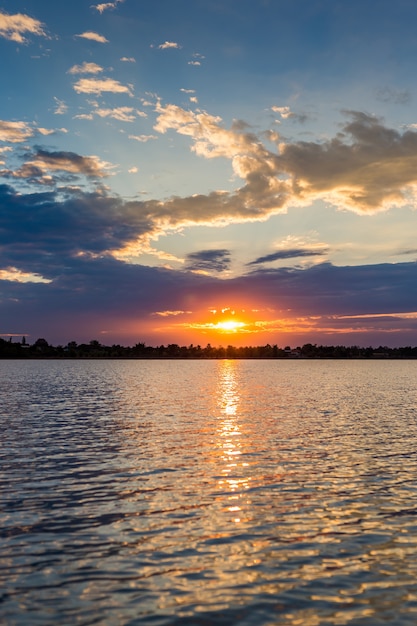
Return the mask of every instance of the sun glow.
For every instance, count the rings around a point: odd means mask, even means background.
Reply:
[[[245,323],[239,321],[231,320],[227,320],[225,321],[220,321],[213,325],[213,329],[225,332],[236,332],[244,327],[245,327]]]

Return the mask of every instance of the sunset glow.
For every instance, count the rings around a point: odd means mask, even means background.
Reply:
[[[228,321],[219,322],[212,327],[216,330],[217,330],[225,332],[238,332],[238,330],[243,328],[246,325],[242,322],[231,320],[226,320]]]

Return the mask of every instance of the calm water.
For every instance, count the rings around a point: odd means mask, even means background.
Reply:
[[[313,361],[196,361],[0,361],[0,622],[9,625],[200,625],[376,625],[417,623],[417,362]]]

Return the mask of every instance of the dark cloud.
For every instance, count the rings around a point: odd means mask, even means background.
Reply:
[[[109,175],[108,170],[111,164],[103,162],[95,156],[82,156],[74,152],[60,151],[50,151],[39,148],[31,152],[26,152],[24,156],[24,162],[22,166],[13,170],[7,169],[0,171],[1,178],[18,180],[33,185],[45,185],[53,187],[59,184],[74,182],[83,177],[91,181],[98,181]]]
[[[283,260],[287,259],[303,257],[308,257],[323,256],[327,253],[322,250],[310,250],[303,248],[296,248],[292,249],[282,250],[258,258],[251,262],[246,265],[250,265],[248,266],[272,262],[278,260]]]
[[[105,254],[110,250],[118,249],[130,242],[136,241],[139,236],[152,230],[152,225],[143,206],[139,203],[132,205],[123,203],[119,198],[112,198],[97,192],[88,193],[71,190],[67,194],[54,192],[26,194],[18,193],[10,186],[0,185],[0,262],[2,266],[15,266],[22,270],[36,266],[36,270],[49,277],[55,274],[68,257],[75,257],[81,254]]]
[[[187,270],[195,271],[216,272],[222,272],[228,269],[231,261],[229,250],[219,249],[221,250],[204,250],[188,254],[186,258],[186,264],[185,266]]]
[[[271,298],[281,305],[307,315],[335,315],[379,314],[384,313],[417,311],[417,292],[415,288],[417,277],[417,262],[404,263],[338,267],[326,262],[304,269],[297,268],[261,269],[241,279],[243,289],[246,283],[251,285],[250,290],[263,298],[267,293],[272,294]]]
[[[406,334],[391,334],[390,344],[415,345],[415,319],[399,315],[417,311],[417,262],[350,267],[338,267],[325,263],[304,269],[286,268],[256,271],[244,276],[226,280],[187,271],[178,271],[127,264],[107,256],[53,256],[34,254],[31,260],[30,247],[20,269],[41,270],[54,280],[49,284],[27,283],[0,280],[1,333],[13,332],[30,334],[33,338],[47,335],[47,341],[63,343],[72,339],[79,341],[94,338],[103,330],[109,330],[108,342],[121,341],[129,345],[141,339],[155,345],[158,336],[149,331],[149,324],[156,311],[172,310],[185,311],[207,310],[212,307],[235,306],[235,302],[276,311],[276,317],[301,317],[315,320],[313,328],[304,333],[304,341],[315,341],[322,328],[331,325],[337,333],[338,327],[364,328],[364,320],[359,316],[373,316],[365,321],[374,330],[373,341],[388,344],[384,333],[397,330]],[[283,333],[268,335],[264,341],[281,343]],[[175,331],[170,330],[165,341],[177,341]],[[365,335],[361,341],[368,345],[372,340]],[[52,267],[47,272],[48,259]]]

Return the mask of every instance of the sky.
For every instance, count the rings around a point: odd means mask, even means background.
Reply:
[[[417,4],[412,0],[169,0],[117,0],[100,3],[84,0],[56,3],[45,0],[0,0],[0,337],[32,342],[41,337],[55,345],[96,340],[103,344],[257,345],[300,346],[308,342],[322,345],[417,346],[417,82]]]

